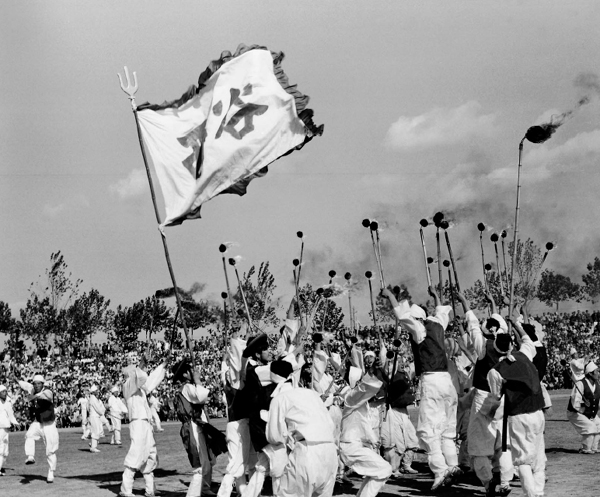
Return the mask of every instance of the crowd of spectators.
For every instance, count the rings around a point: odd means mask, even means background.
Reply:
[[[81,426],[81,414],[78,400],[83,394],[83,389],[94,384],[98,386],[101,398],[105,401],[111,388],[122,383],[125,354],[107,343],[92,345],[74,352],[71,348],[48,347],[34,350],[15,359],[7,349],[0,353],[0,384],[5,385],[12,400],[16,417],[21,424],[21,429],[26,429],[29,423],[28,406],[17,383],[20,379],[29,380],[36,374],[43,374],[55,396],[55,409],[58,427]],[[582,357],[598,357],[600,353],[599,328],[597,324],[600,316],[598,312],[577,311],[573,313],[545,313],[534,318],[543,325],[549,361],[545,381],[549,389],[571,388],[572,384],[569,372],[569,364],[574,350]],[[226,415],[226,411],[220,372],[223,355],[223,339],[214,330],[206,336],[193,340],[197,362],[201,365],[202,383],[212,391],[207,406],[210,417],[222,417]],[[164,420],[175,420],[174,401],[177,386],[171,381],[172,375],[168,367],[166,377],[155,393],[161,404],[160,417]],[[167,343],[159,340],[151,340],[147,342],[138,342],[138,352],[147,358],[146,368],[149,372],[161,363],[167,352]],[[358,333],[364,348],[376,350],[380,346],[372,328],[362,328]],[[339,332],[329,343],[330,350],[344,355],[346,349]],[[380,329],[387,346],[391,350],[395,326],[383,325]],[[307,336],[304,351],[308,367],[312,356],[312,340]],[[176,346],[173,350],[171,364],[187,353],[185,348]],[[349,344],[349,336],[354,335],[346,330],[344,340]],[[410,347],[403,346],[401,350],[410,356]],[[276,334],[271,336],[274,349],[278,338]],[[406,344],[406,333],[401,334]]]

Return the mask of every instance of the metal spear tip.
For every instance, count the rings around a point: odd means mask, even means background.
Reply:
[[[477,227],[480,232],[481,232],[485,231],[486,227],[484,223],[478,223]]]
[[[303,237],[303,233],[302,231],[298,231],[297,233],[297,237],[302,239]]]
[[[396,348],[400,347],[402,343],[400,339],[394,339],[392,343],[395,348]]]
[[[447,230],[449,228],[449,224],[448,221],[444,220],[440,222],[440,228]]]
[[[227,250],[227,246],[224,244],[220,244],[219,246],[219,250],[221,253],[225,253]]]
[[[317,332],[312,335],[313,342],[316,343],[321,343],[323,340],[323,336],[322,334]]]
[[[529,141],[535,144],[539,144],[544,142],[548,140],[552,135],[558,126],[550,124],[545,124],[543,125],[536,125],[529,128],[525,134],[525,138]]]
[[[334,270],[330,270],[328,274],[330,278],[334,278],[336,275],[336,271]]]
[[[501,233],[501,237],[504,238],[508,237],[507,236],[507,231],[505,230],[504,229]]]
[[[293,258],[293,264],[296,268],[300,263],[299,259],[295,258],[294,260]]]
[[[368,228],[370,227],[371,223],[370,219],[363,219],[362,224],[363,227]]]
[[[434,259],[432,257],[428,256],[427,258],[427,262],[428,264],[432,264],[434,261]]]
[[[446,260],[443,261],[443,266],[445,267],[449,267],[450,265],[450,261]]]
[[[386,354],[387,359],[393,359],[395,355],[395,352],[392,350],[388,350]]]
[[[228,261],[231,266],[235,266],[236,265],[236,261],[235,258],[229,258]]]
[[[371,279],[372,277],[372,273],[371,271],[367,271],[365,272],[365,276],[367,279]]]
[[[497,242],[499,238],[497,233],[493,233],[490,238],[492,242],[496,243]]]
[[[492,265],[490,263],[486,263],[484,267],[486,271],[490,271],[492,269]]]
[[[549,251],[553,250],[555,246],[554,247],[554,243],[550,242],[547,242],[545,246],[546,250]]]
[[[351,274],[350,272],[346,272],[344,276],[344,277],[346,280],[350,280],[351,278]]]
[[[424,218],[420,220],[420,225],[423,227],[427,227],[429,224],[429,222],[425,219]]]
[[[228,296],[227,292],[221,292],[221,295],[222,299],[227,299],[228,297]]]
[[[370,223],[370,227],[371,231],[377,231],[378,229],[378,223],[377,221],[373,221]]]

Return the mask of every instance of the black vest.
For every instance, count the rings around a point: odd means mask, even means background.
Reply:
[[[494,339],[486,339],[486,353],[483,359],[479,359],[476,363],[473,375],[473,386],[478,389],[483,391],[490,392],[490,387],[487,379],[487,375],[492,368],[499,362],[501,355],[494,349]]]
[[[30,415],[33,420],[40,422],[51,422],[55,420],[54,406],[53,402],[45,399],[35,398],[31,401],[30,408]]]
[[[590,419],[592,419],[597,415],[599,407],[600,401],[600,384],[596,383],[596,387],[593,393],[587,381],[582,381],[583,387],[582,397],[587,401],[587,406],[584,402],[584,410],[583,415]],[[568,411],[575,412],[579,412],[573,408],[571,399],[569,399],[568,408],[567,406]]]
[[[505,415],[510,416],[535,412],[544,408],[544,400],[537,370],[533,364],[524,353],[517,351],[512,354],[517,361],[512,362],[507,359],[500,362],[493,368],[498,370],[506,381],[503,386],[505,397]]]
[[[448,371],[448,365],[444,341],[444,329],[440,324],[427,319],[424,323],[426,330],[425,339],[417,345],[411,337],[411,346],[413,351],[416,375],[419,376],[424,373],[431,372],[441,372]]]
[[[411,382],[406,374],[400,371],[396,373],[391,384],[390,384],[388,389],[390,406],[393,408],[404,408],[414,403],[415,399]]]
[[[545,377],[546,372],[548,360],[547,353],[545,346],[540,347],[536,347],[536,354],[533,360],[533,364],[534,364],[538,372],[538,376],[540,381]]]

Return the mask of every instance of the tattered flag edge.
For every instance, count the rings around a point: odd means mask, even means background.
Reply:
[[[281,65],[285,55],[283,52],[274,52],[270,51],[273,61],[273,68],[274,74],[282,88],[289,94],[293,96],[298,117],[302,120],[307,130],[306,136],[304,142],[296,147],[296,151],[300,149],[315,136],[321,136],[324,129],[324,125],[317,126],[313,120],[314,110],[307,108],[310,98],[298,90],[296,85],[291,85]],[[251,50],[268,50],[268,48],[260,45],[254,45],[248,46],[240,43],[233,55],[230,51],[223,51],[218,59],[211,61],[207,68],[200,75],[196,86],[192,85],[180,98],[172,101],[166,101],[161,104],[151,104],[146,102],[138,106],[136,110],[160,110],[179,107],[199,93],[205,85],[208,80],[227,62],[246,53]]]

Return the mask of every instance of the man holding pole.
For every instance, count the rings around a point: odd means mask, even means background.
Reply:
[[[153,472],[159,462],[151,422],[151,414],[147,399],[147,395],[159,385],[165,376],[165,368],[168,358],[153,371],[149,374],[138,367],[140,360],[137,351],[127,353],[127,365],[124,371],[125,380],[122,391],[126,402],[130,421],[129,427],[131,444],[124,462],[125,469],[123,473],[120,495],[122,497],[133,497],[133,484],[136,471],[142,472],[145,482],[145,496],[154,497],[154,476]]]
[[[427,317],[426,313],[421,307],[414,305],[410,306],[406,299],[398,303],[392,292],[388,288],[381,291],[391,303],[398,321],[409,333],[414,354],[416,375],[421,376],[421,391],[417,433],[421,447],[427,452],[429,466],[434,474],[433,491],[450,484],[462,473],[458,466],[458,460],[455,442],[456,434],[457,394],[448,371],[448,361],[445,350],[444,333],[449,321],[450,306],[442,306],[433,286],[429,286],[429,293],[435,299],[436,311],[434,316]]]

